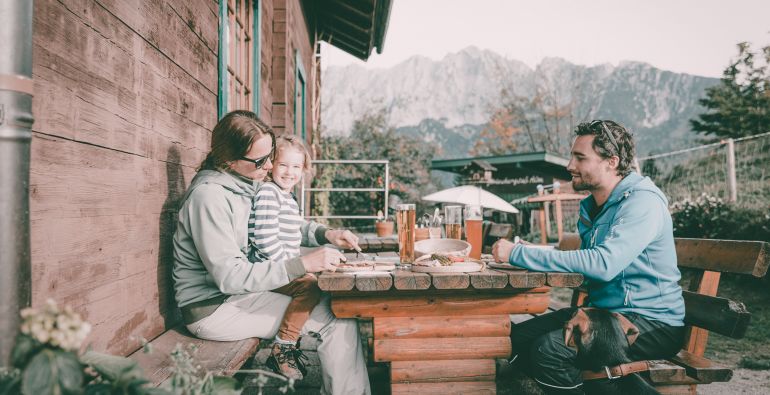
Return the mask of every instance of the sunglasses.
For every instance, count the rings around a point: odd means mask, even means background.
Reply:
[[[603,132],[607,137],[610,141],[616,155],[620,153],[618,145],[611,131],[607,126],[603,120],[594,120],[588,125],[592,128],[597,125],[601,125]]]
[[[268,159],[272,157],[274,151],[271,151],[268,155],[255,159],[248,158],[246,157],[242,157],[239,159],[246,161],[254,163],[256,169],[261,169],[264,165]]]

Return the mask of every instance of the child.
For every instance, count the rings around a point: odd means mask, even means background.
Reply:
[[[254,205],[249,223],[249,233],[250,243],[263,255],[273,260],[284,260],[299,256],[301,237],[300,227],[302,223],[297,202],[291,191],[302,179],[304,175],[311,175],[310,155],[301,138],[293,136],[278,136],[276,139],[271,182],[266,182],[260,186],[254,199]],[[266,364],[277,373],[296,380],[301,380],[306,372],[304,365],[300,358],[304,357],[297,347],[301,329],[307,320],[313,308],[319,303],[321,292],[318,287],[316,277],[310,273],[272,291],[292,297],[276,336],[271,355]]]

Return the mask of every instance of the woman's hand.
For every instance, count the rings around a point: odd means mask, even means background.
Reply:
[[[301,259],[306,272],[311,273],[326,271],[336,271],[336,265],[347,260],[345,257],[339,250],[325,247],[321,247],[316,249],[305,255],[301,256]]]
[[[338,247],[345,249],[352,249],[360,252],[360,248],[358,244],[358,237],[349,230],[339,229],[333,230],[327,230],[325,234],[326,239],[331,243]]]

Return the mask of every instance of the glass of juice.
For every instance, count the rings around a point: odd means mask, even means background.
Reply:
[[[482,207],[479,205],[467,205],[465,208],[465,227],[466,239],[471,246],[470,258],[480,259],[482,248]]]
[[[416,226],[416,209],[415,204],[400,204],[396,206],[396,217],[398,238],[400,261],[403,264],[410,264],[414,262],[415,224]]]
[[[445,229],[447,238],[456,239],[461,239],[462,213],[462,206],[445,206]]]

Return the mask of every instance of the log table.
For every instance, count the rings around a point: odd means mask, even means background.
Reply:
[[[550,287],[577,287],[584,281],[581,274],[495,270],[487,268],[477,273],[417,273],[401,269],[389,272],[338,273],[324,272],[317,277],[320,288],[332,294],[332,309],[337,317],[373,319],[372,340],[374,362],[390,362],[391,394],[442,394],[496,393],[495,378],[495,359],[509,357],[511,352],[510,332],[511,326],[509,314],[528,314],[544,312],[549,307]],[[379,256],[398,256],[392,252],[381,252]]]

